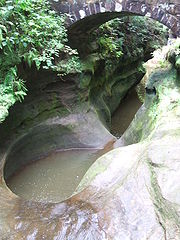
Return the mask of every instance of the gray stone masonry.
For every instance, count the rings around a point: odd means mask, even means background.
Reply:
[[[83,27],[83,31],[87,30],[90,30],[105,22],[118,16],[131,15],[131,14],[136,15],[147,16],[160,22],[165,25],[172,30],[175,35],[180,37],[180,0],[97,0],[69,0],[65,1],[61,0],[58,1],[50,0],[54,9],[59,13],[67,13],[68,17],[67,21],[70,28],[74,26],[78,29],[78,25],[79,23],[79,28]]]

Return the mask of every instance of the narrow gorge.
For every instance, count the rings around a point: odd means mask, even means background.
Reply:
[[[67,30],[67,42],[60,55],[54,50],[52,63],[47,50],[39,63],[36,55],[29,65],[29,60],[24,57],[16,64],[17,76],[23,80],[27,89],[26,96],[15,101],[10,105],[6,106],[0,97],[0,239],[5,240],[61,240],[164,240],[180,240],[180,130],[180,41],[175,26],[179,26],[179,22],[170,30],[164,25],[146,16],[135,16],[135,14],[125,14],[112,17],[104,15],[96,26],[91,24],[97,19],[96,14],[92,14],[87,31],[83,30],[86,25],[86,20],[78,25],[78,21]],[[66,10],[66,0],[62,4],[55,2],[50,6],[57,11],[61,8]],[[3,46],[0,52],[1,71],[4,71],[3,59],[7,54],[2,53]],[[30,10],[22,5],[22,13],[28,16]],[[0,18],[5,7],[0,5]],[[30,22],[32,29],[36,28],[35,23]],[[1,95],[7,97],[7,88]],[[45,60],[47,65],[43,67]],[[17,91],[13,89],[15,96]]]

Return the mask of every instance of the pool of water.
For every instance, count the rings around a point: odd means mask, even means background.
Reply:
[[[16,194],[24,199],[45,202],[59,202],[64,200],[72,195],[85,173],[94,162],[102,153],[96,149],[75,149],[73,150],[67,150],[56,152],[42,159],[32,163],[17,172],[12,176],[6,180],[8,187]]]
[[[97,158],[112,149],[112,143],[108,144],[103,150],[91,149],[73,149],[58,151],[53,153],[46,157],[27,165],[18,171],[6,180],[8,187],[16,194],[24,199],[42,202],[59,202],[64,200],[71,196],[79,184],[84,175]],[[128,127],[138,109],[140,108],[141,104],[139,100],[135,90],[132,90],[127,96],[121,103],[116,111],[112,117],[112,124],[111,133],[117,137],[120,137]]]
[[[130,124],[139,108],[140,108],[142,104],[138,97],[138,96],[136,92],[134,88],[133,90],[129,92],[129,93],[122,101],[117,109],[114,113],[112,117],[111,133],[118,138],[123,135],[123,134]]]

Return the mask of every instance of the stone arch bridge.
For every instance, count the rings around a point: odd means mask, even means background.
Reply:
[[[70,32],[79,33],[86,32],[95,28],[109,20],[121,16],[130,15],[134,15],[147,16],[160,22],[165,25],[172,30],[175,35],[180,37],[180,0],[65,0],[67,1],[59,0],[50,0],[54,9],[60,13],[68,13],[68,20],[69,28]]]

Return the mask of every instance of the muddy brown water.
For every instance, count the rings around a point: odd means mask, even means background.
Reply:
[[[100,155],[97,149],[71,149],[67,150],[55,152],[46,157],[39,160],[28,165],[6,180],[8,186],[14,193],[23,198],[29,200],[39,201],[46,202],[58,202],[62,201],[71,196],[81,180],[83,176],[89,168]]]
[[[72,149],[61,151],[55,152],[50,155],[28,165],[22,169],[18,171],[12,176],[6,180],[7,185],[14,193],[23,198],[29,200],[44,202],[59,202],[64,200],[71,196],[77,187],[84,175],[97,158],[112,149],[112,142],[108,145],[103,150],[91,149]],[[112,126],[111,130],[112,134],[119,138],[122,135],[129,125],[133,118],[135,114],[141,105],[136,93],[135,90],[129,93],[126,98],[122,101],[112,118]]]
[[[142,104],[138,97],[137,93],[136,92],[134,88],[133,90],[129,92],[129,93],[122,101],[117,109],[114,113],[112,117],[111,133],[118,138],[120,138],[126,130],[130,124],[139,108],[140,108]]]

